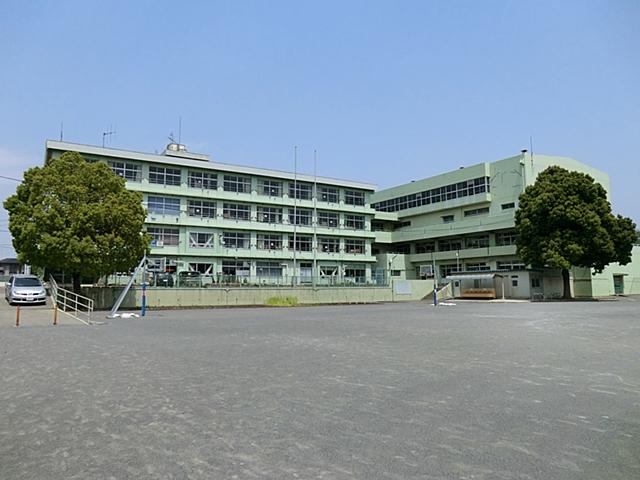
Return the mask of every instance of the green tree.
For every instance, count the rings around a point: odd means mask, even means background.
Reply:
[[[613,215],[605,189],[589,175],[552,166],[540,173],[535,182],[520,195],[519,206],[515,216],[515,224],[518,235],[517,254],[525,262],[535,267],[548,267],[561,269],[563,281],[563,298],[571,298],[569,270],[572,266],[589,267],[600,273],[608,263],[617,262],[624,265],[631,261],[631,253],[636,234],[634,222],[628,218]]]
[[[13,245],[20,261],[36,267],[61,270],[72,275],[74,291],[79,291],[81,276],[97,277],[117,271],[127,271],[136,266],[149,247],[149,239],[143,228],[146,212],[142,206],[142,194],[126,190],[124,180],[113,173],[104,162],[87,162],[78,152],[66,152],[60,158],[48,160],[44,167],[34,167],[25,172],[23,181],[17,188],[16,193],[5,200],[4,207],[9,213],[9,229],[13,238]]]

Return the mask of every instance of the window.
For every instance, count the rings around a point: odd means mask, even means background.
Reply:
[[[190,272],[198,272],[203,275],[212,275],[213,269],[213,264],[211,263],[189,263],[188,268]]]
[[[365,268],[358,266],[345,266],[344,276],[345,280],[348,280],[354,283],[366,283],[366,272]]]
[[[358,215],[350,215],[346,214],[345,217],[345,228],[352,229],[360,230],[364,230],[365,226],[365,220],[364,216]]]
[[[471,249],[489,247],[489,235],[482,235],[484,236],[469,237],[465,239],[465,246],[467,249]]]
[[[188,209],[187,207],[188,216],[204,218],[216,218],[216,203],[207,201],[197,200],[189,200],[188,203]]]
[[[496,246],[502,246],[515,245],[517,240],[517,235],[515,231],[509,231],[505,232],[500,232],[496,233]]]
[[[455,264],[444,264],[446,265],[441,265],[439,266],[440,272],[440,276],[442,277],[446,277],[452,274],[454,274],[458,272],[458,266]]]
[[[289,198],[295,198],[305,200],[310,200],[312,196],[312,189],[311,185],[305,184],[298,182],[294,183],[289,183]]]
[[[397,243],[389,246],[389,250],[388,253],[399,254],[410,254],[411,252],[411,245],[408,243]]]
[[[281,250],[283,246],[282,237],[281,235],[263,234],[257,234],[257,248],[263,250]]]
[[[295,244],[295,251],[311,251],[312,241],[312,237],[306,236],[296,235]],[[293,235],[289,235],[289,249],[294,250],[294,242]]]
[[[250,206],[248,205],[225,203],[223,205],[223,217],[226,219],[246,221],[250,220]]]
[[[223,232],[222,239],[222,245],[228,248],[245,249],[249,248],[250,244],[250,234],[243,232]]]
[[[222,274],[226,277],[231,277],[232,280],[238,277],[249,277],[250,273],[250,262],[243,260],[223,260],[222,265]]]
[[[128,181],[133,181],[137,182],[141,181],[141,166],[135,164],[123,162],[119,162],[109,161],[109,165],[114,173]]]
[[[319,226],[327,227],[332,228],[337,228],[338,224],[338,220],[339,218],[337,213],[324,211],[317,211],[317,221]]]
[[[449,251],[456,251],[462,249],[462,241],[459,239],[447,239],[443,240],[438,240],[438,251],[442,252]]]
[[[333,203],[338,203],[338,197],[339,193],[337,188],[325,187],[321,186],[319,189],[319,200],[324,202]]]
[[[159,247],[162,246],[174,246],[179,244],[179,230],[172,228],[164,228],[148,227],[147,232],[152,238],[151,245]]]
[[[301,225],[311,225],[311,214],[312,214],[311,210],[296,208],[294,214],[294,209],[289,209],[289,220],[290,224]]]
[[[178,186],[181,184],[181,174],[180,169],[176,169],[163,167],[149,166],[149,182],[155,184],[169,185]]]
[[[454,221],[454,215],[445,215],[441,217],[444,224],[445,223],[453,223]]]
[[[512,286],[514,287],[518,287],[518,278],[516,277],[517,278],[512,278]]]
[[[489,213],[489,207],[484,207],[480,208],[469,210],[464,211],[464,216],[467,217],[475,216],[484,215]]]
[[[391,270],[390,272],[392,277],[400,277],[402,272],[401,270]]]
[[[232,175],[224,175],[223,187],[224,191],[242,193],[250,193],[251,189],[251,181],[249,177],[240,176]]]
[[[217,174],[213,173],[198,172],[194,171],[188,171],[188,183],[189,187],[196,188],[213,190],[217,190]]]
[[[360,191],[349,190],[345,190],[345,204],[363,206],[365,200],[365,196],[364,192]]]
[[[434,252],[435,250],[435,242],[434,241],[430,241],[426,242],[416,243],[416,253],[427,253]]]
[[[171,215],[176,216],[180,215],[180,198],[170,197],[148,196],[147,206],[149,214]]]
[[[189,237],[189,246],[193,248],[213,248],[213,239],[214,237],[212,233],[190,232]]]
[[[515,208],[515,202],[510,202],[501,205],[502,210],[511,209]]]
[[[466,263],[466,270],[470,272],[486,271],[490,271],[490,266],[485,263]]]
[[[258,179],[258,195],[277,197],[282,197],[282,182],[273,180],[262,179]]]
[[[376,203],[371,206],[378,211],[394,212],[419,206],[437,203],[457,198],[465,197],[483,193],[490,192],[490,181],[489,177],[481,177],[474,179],[460,182],[395,198]]]
[[[497,270],[502,271],[524,270],[525,268],[525,264],[520,261],[515,260],[517,261],[498,261],[497,264]]]
[[[320,237],[318,240],[320,252],[335,253],[339,252],[340,242],[338,238],[324,237]]]
[[[267,278],[277,278],[282,277],[283,268],[281,264],[277,262],[259,261],[256,264],[256,272],[258,277]]]
[[[365,247],[365,241],[361,239],[350,239],[346,238],[344,242],[345,242],[345,253],[356,254],[360,254],[364,253]]]
[[[282,208],[273,207],[257,206],[257,221],[263,223],[282,223]]]
[[[541,288],[541,279],[539,278],[531,278],[531,287],[534,288]]]

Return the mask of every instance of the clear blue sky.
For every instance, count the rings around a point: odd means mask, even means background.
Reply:
[[[313,150],[318,149],[318,174],[371,182],[383,188],[471,164],[508,157],[528,147],[531,135],[535,152],[575,157],[611,175],[614,211],[640,221],[639,181],[640,85],[640,4],[637,0],[555,1],[240,1],[167,2],[163,1],[45,1],[3,0],[0,18],[0,175],[19,177],[27,167],[42,164],[45,138],[59,138],[60,122],[64,122],[64,140],[101,145],[102,133],[113,125],[117,131],[109,146],[151,152],[162,149],[182,116],[182,140],[190,150],[211,154],[218,161],[289,170],[293,169],[293,145],[300,146],[300,169],[311,173]],[[0,257],[12,254],[5,210],[0,211]],[[0,179],[0,196],[4,198],[15,190],[15,182]]]

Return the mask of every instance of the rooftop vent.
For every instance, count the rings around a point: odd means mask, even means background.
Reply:
[[[186,146],[183,144],[172,142],[167,145],[165,151],[164,149],[163,155],[168,156],[181,158],[194,160],[209,161],[209,155],[205,154],[194,153],[188,152]]]
[[[174,143],[169,143],[166,148],[167,151],[176,152],[186,152],[187,150],[185,145],[184,144]]]

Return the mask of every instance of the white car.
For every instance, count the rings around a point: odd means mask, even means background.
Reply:
[[[5,297],[10,305],[17,304],[29,304],[46,303],[46,291],[42,282],[39,278],[33,275],[26,275],[19,274],[11,276],[5,287]]]

